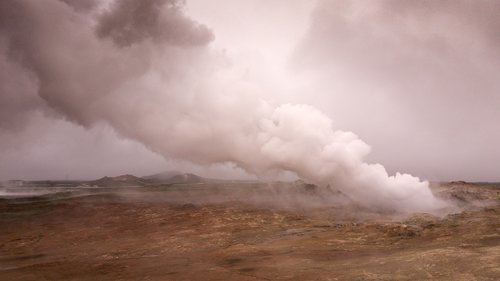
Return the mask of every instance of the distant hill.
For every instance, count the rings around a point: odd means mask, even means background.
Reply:
[[[159,182],[168,181],[173,177],[183,173],[176,171],[164,171],[166,172],[157,173],[152,175],[144,176],[141,178],[150,181]]]
[[[207,179],[194,174],[189,173],[185,173],[183,174],[175,175],[168,180],[168,183],[192,183],[201,183],[210,182],[214,180]]]
[[[97,180],[91,181],[84,183],[90,186],[107,187],[124,187],[141,186],[163,184],[186,184],[209,183],[217,183],[228,182],[224,180],[206,178],[190,173],[183,173],[179,174],[178,172],[170,171],[160,173],[142,177],[137,177],[133,175],[123,175],[115,177],[110,177],[106,176]]]
[[[156,174],[143,177],[138,177],[128,174],[115,177],[110,177],[106,176],[97,180],[92,181],[85,183],[90,186],[107,187],[123,187],[142,186],[158,184],[192,184],[199,183],[218,182],[222,182],[222,180],[209,179],[193,174],[189,173],[185,173],[179,174],[176,172],[165,172]]]
[[[187,184],[200,183],[213,182],[218,180],[209,179],[193,174],[189,173],[177,174],[172,174],[172,172],[166,172],[148,176],[142,178],[152,183],[159,184]]]
[[[148,180],[131,175],[127,174],[128,175],[124,175],[113,177],[108,177],[106,176],[97,180],[88,182],[87,184],[91,186],[108,187],[123,187],[142,186],[150,184]]]

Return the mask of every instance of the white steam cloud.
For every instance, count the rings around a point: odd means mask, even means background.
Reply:
[[[330,118],[311,106],[288,104],[276,106],[265,100],[270,90],[244,75],[226,56],[210,49],[208,45],[214,37],[209,28],[186,17],[182,12],[182,4],[176,0],[113,1],[105,5],[98,5],[96,1],[20,0],[0,2],[0,38],[2,64],[8,65],[10,71],[1,71],[0,84],[11,85],[19,79],[30,79],[34,92],[62,117],[87,127],[102,122],[109,124],[121,135],[141,142],[151,150],[166,157],[187,160],[198,164],[233,163],[250,173],[261,175],[274,171],[289,171],[310,182],[339,189],[353,200],[368,207],[406,211],[425,211],[442,207],[443,203],[432,195],[427,182],[407,174],[388,175],[383,166],[363,162],[371,148],[354,134],[337,128]],[[23,108],[42,107],[25,95],[16,100],[16,88],[3,86],[1,95],[2,111],[18,106]],[[2,130],[11,130],[14,124],[5,121],[4,116],[0,114]]]

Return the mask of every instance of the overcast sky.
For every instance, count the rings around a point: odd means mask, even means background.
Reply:
[[[500,181],[500,13],[500,1],[436,0],[409,1],[389,0],[360,1],[250,0],[187,0],[185,5],[169,0],[121,1],[22,0],[0,2],[0,179],[92,179],[106,175],[135,174],[140,176],[168,170],[190,171],[208,176],[231,178],[249,178],[246,172],[257,173],[272,166],[236,150],[254,149],[240,137],[254,134],[251,119],[266,116],[269,107],[300,103],[312,105],[333,120],[335,129],[353,132],[372,148],[366,162],[383,164],[389,173],[404,172],[429,180]]]

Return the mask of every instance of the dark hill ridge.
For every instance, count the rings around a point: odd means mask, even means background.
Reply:
[[[188,184],[205,183],[224,182],[224,180],[214,179],[205,178],[191,173],[186,173],[178,174],[180,173],[173,174],[170,172],[166,172],[148,176],[142,178],[154,184]]]
[[[208,179],[198,176],[194,174],[189,173],[185,173],[183,174],[175,175],[168,180],[169,183],[184,183],[188,184],[199,183],[203,183],[213,181],[213,180]]]
[[[163,172],[151,175],[141,177],[146,180],[151,180],[156,182],[167,181],[168,181],[173,177],[183,173],[176,171],[167,171]]]
[[[91,186],[106,187],[133,187],[150,185],[161,184],[189,184],[204,183],[223,182],[223,180],[209,179],[190,173],[186,173],[180,174],[172,172],[165,172],[157,174],[143,177],[137,177],[130,174],[113,177],[105,177],[92,181],[86,183]]]
[[[142,186],[150,184],[147,180],[132,175],[126,174],[128,175],[124,175],[113,177],[108,177],[106,176],[97,180],[88,182],[89,186],[110,187],[123,187]]]

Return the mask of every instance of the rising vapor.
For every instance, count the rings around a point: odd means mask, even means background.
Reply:
[[[264,87],[236,74],[229,58],[208,47],[215,35],[208,27],[189,18],[182,12],[182,2],[174,0],[69,1],[45,0],[0,1],[0,39],[2,70],[0,80],[2,88],[0,109],[20,114],[36,107],[45,110],[45,105],[37,102],[36,94],[61,117],[86,127],[102,123],[108,124],[124,137],[139,141],[151,150],[166,157],[187,160],[197,164],[232,163],[252,174],[263,175],[273,171],[289,171],[310,182],[340,190],[356,202],[367,207],[407,212],[432,210],[443,207],[444,203],[433,196],[427,183],[407,174],[388,175],[383,165],[364,163],[371,148],[354,134],[337,128],[330,118],[311,106],[299,104],[274,105],[266,99]],[[8,117],[0,113],[2,130],[11,130],[23,125],[22,115],[12,123],[6,121]],[[16,84],[26,85],[24,94],[18,98]]]

